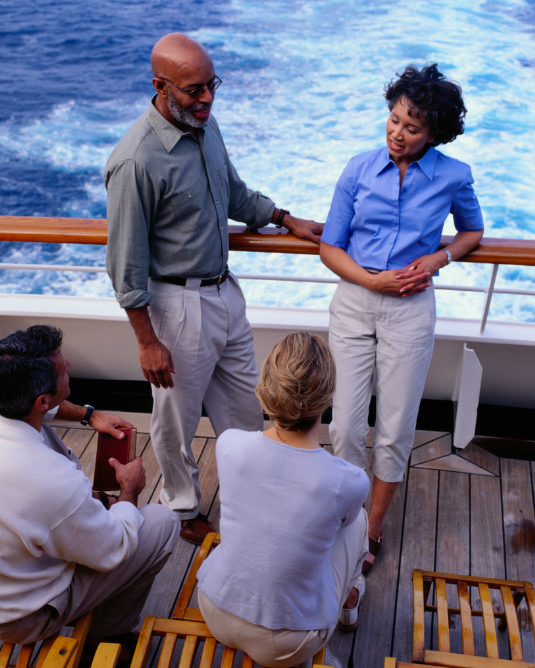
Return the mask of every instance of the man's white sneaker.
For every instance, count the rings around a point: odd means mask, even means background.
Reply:
[[[358,620],[358,612],[365,593],[365,577],[360,574],[354,587],[359,592],[359,597],[356,606],[352,609],[342,608],[339,619],[338,628],[343,632],[353,632],[357,626]]]

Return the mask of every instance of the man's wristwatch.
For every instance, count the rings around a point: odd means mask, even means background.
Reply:
[[[89,405],[84,405],[84,408],[86,408],[86,412],[84,417],[81,421],[81,425],[86,426],[87,426],[95,409],[94,408],[93,406]]]
[[[451,264],[453,260],[450,252],[448,249],[444,248],[445,249],[441,249],[445,252],[447,256],[447,265]]]
[[[274,223],[277,228],[282,228],[282,221],[285,215],[290,215],[290,214],[289,210],[279,209],[279,213]]]

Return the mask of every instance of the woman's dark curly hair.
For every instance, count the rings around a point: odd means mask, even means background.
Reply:
[[[422,115],[426,122],[432,137],[434,137],[433,146],[452,142],[456,137],[464,132],[464,119],[467,110],[464,105],[461,87],[457,84],[445,78],[437,69],[437,65],[433,63],[425,66],[420,71],[412,65],[408,65],[396,81],[392,80],[385,88],[385,95],[390,112],[400,98],[406,98],[409,103],[409,114]]]

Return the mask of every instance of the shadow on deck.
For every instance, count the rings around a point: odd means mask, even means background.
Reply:
[[[356,632],[347,635],[336,631],[329,644],[330,652],[346,667],[352,655],[355,668],[381,668],[385,656],[394,656],[401,661],[410,661],[412,653],[412,569],[417,568],[428,570],[535,582],[535,462],[499,458],[472,444],[464,450],[453,451],[451,433],[418,431],[405,480],[399,486],[385,521],[383,549],[367,579],[367,588]],[[143,613],[164,617],[170,616],[195,552],[195,547],[180,539],[174,553],[156,580]],[[202,418],[193,447],[199,463],[202,498],[201,509],[218,528],[219,503],[214,434],[207,419]],[[140,498],[140,505],[157,502],[160,489],[160,472],[150,443],[149,416],[137,414],[122,414],[136,424],[139,430],[137,448],[147,472],[147,485]],[[80,457],[84,471],[92,480],[96,440],[93,430],[55,422],[55,430]],[[524,660],[535,662],[535,649],[524,603],[522,607],[520,626],[524,648]],[[430,648],[436,649],[436,620],[429,615],[427,635],[431,640]],[[477,642],[484,642],[484,634],[476,619],[473,626]],[[322,445],[331,451],[327,429],[322,427]],[[501,656],[507,645],[507,634],[500,633]],[[459,619],[454,617],[450,621],[450,628],[460,627]],[[484,655],[484,648],[476,645],[476,654]],[[458,647],[452,642],[451,651],[463,651]]]

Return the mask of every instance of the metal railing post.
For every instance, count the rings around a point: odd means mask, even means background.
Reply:
[[[494,288],[498,270],[499,265],[495,264],[494,263],[489,286],[486,292],[486,298],[483,312],[481,320],[480,334],[481,336],[484,332],[489,312],[491,300],[494,292]]]

